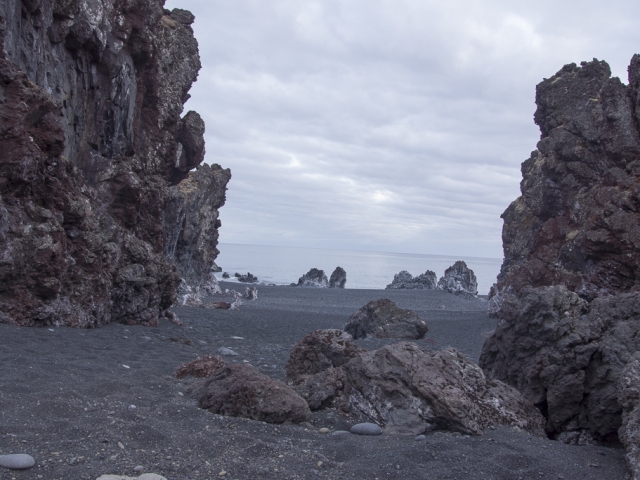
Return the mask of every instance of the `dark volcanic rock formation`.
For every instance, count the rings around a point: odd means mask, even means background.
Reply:
[[[452,266],[445,270],[444,276],[440,278],[437,285],[438,289],[458,295],[471,298],[476,297],[478,292],[477,287],[477,280],[473,270],[469,269],[464,261],[457,261]]]
[[[356,339],[366,338],[368,334],[379,338],[422,339],[428,331],[427,323],[411,310],[402,309],[389,299],[380,299],[368,303],[350,317],[344,329],[348,333]]]
[[[547,417],[547,434],[569,442],[617,441],[622,411],[615,386],[624,368],[640,345],[640,205],[640,55],[631,60],[628,86],[610,76],[609,66],[602,61],[583,62],[581,68],[572,63],[538,85],[536,94],[537,110],[534,117],[542,132],[538,148],[522,166],[521,196],[504,211],[503,241],[505,259],[496,285],[491,292],[490,311],[500,319],[495,332],[485,343],[480,362],[487,373],[520,389]]]
[[[20,325],[63,324],[84,327],[101,325],[112,321],[153,325],[174,302],[180,277],[164,255],[166,240],[162,217],[171,184],[178,184],[204,157],[204,123],[195,111],[180,117],[190,87],[200,68],[197,44],[190,26],[194,16],[185,10],[164,11],[162,0],[25,1],[7,0],[0,3],[0,152],[0,253],[0,321]]]
[[[414,278],[408,271],[403,270],[397,274],[395,274],[392,283],[386,286],[386,289],[437,289],[437,278],[435,272],[428,270],[425,273],[421,274]]]
[[[249,272],[245,275],[239,274],[240,273],[235,273],[235,278],[237,278],[239,282],[246,283],[257,283],[259,278],[255,276]]]
[[[385,427],[387,433],[417,434],[432,430],[441,429],[478,434],[491,425],[515,425],[536,434],[542,434],[544,422],[542,415],[513,388],[501,382],[487,379],[480,368],[453,349],[426,353],[413,343],[402,342],[387,346],[375,351],[367,351],[358,347],[347,333],[336,330],[321,330],[311,333],[293,347],[287,366],[287,377],[299,394],[306,399],[312,409],[335,407]]]
[[[169,199],[164,212],[164,227],[167,233],[166,256],[174,262],[183,280],[192,285],[197,285],[207,280],[211,271],[218,271],[215,260],[220,251],[216,249],[219,235],[218,229],[221,225],[218,211],[225,203],[226,186],[231,177],[230,169],[223,169],[217,164],[210,166],[203,164],[190,172],[188,178],[169,189]]]
[[[330,277],[329,282],[329,288],[339,288],[344,289],[347,280],[346,275],[346,271],[342,268],[338,266],[333,272]]]
[[[281,423],[286,422],[299,423],[310,419],[311,413],[307,404],[292,388],[281,382],[265,376],[249,365],[243,364],[230,364],[218,369],[206,380],[191,387],[190,392],[198,401],[199,407],[220,415],[235,416],[243,417],[270,423]]]
[[[326,275],[324,271],[316,268],[312,268],[312,269],[301,277],[300,277],[296,286],[303,287],[307,287],[326,288],[330,285]]]
[[[627,458],[629,469],[634,480],[640,479],[640,352],[636,352],[633,360],[628,363],[621,375],[618,384],[618,400],[623,409],[622,422],[619,435],[622,442],[625,446],[627,450]]]

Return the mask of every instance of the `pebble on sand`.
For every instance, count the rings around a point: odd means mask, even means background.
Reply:
[[[383,430],[377,425],[373,423],[360,423],[352,426],[350,430],[351,434],[364,435],[379,435],[383,433]]]
[[[322,434],[326,434],[329,433],[330,430],[328,428],[324,427],[318,430],[318,432]]]
[[[218,349],[216,353],[219,355],[230,356],[236,356],[239,354],[238,353],[226,347],[222,347]]]
[[[17,470],[29,469],[35,465],[35,460],[32,456],[25,454],[9,454],[7,455],[0,455],[0,467]]]

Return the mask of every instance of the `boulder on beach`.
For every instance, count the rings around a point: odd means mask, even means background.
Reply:
[[[259,281],[258,278],[249,272],[245,275],[235,272],[234,277],[238,279],[238,281],[245,283],[256,283]]]
[[[174,374],[175,377],[180,379],[189,376],[200,378],[205,378],[210,376],[218,369],[224,366],[225,362],[221,357],[204,354],[192,361],[181,365]]]
[[[454,349],[439,351],[423,351],[414,343],[402,342],[386,346],[374,351],[366,351],[356,346],[347,333],[334,330],[320,330],[309,334],[293,348],[287,366],[287,378],[301,396],[306,399],[313,410],[333,406],[384,427],[385,432],[416,435],[428,431],[441,429],[479,435],[489,425],[516,426],[537,435],[543,435],[544,419],[538,410],[515,389],[501,382],[488,379],[479,367]]]
[[[296,286],[303,287],[328,288],[329,282],[327,277],[324,271],[316,268],[313,268],[301,277],[300,277]]]
[[[329,281],[329,288],[340,288],[344,289],[347,280],[346,275],[346,271],[342,268],[338,266],[331,275]]]
[[[215,414],[238,417],[242,417],[269,423],[282,423],[286,422],[299,423],[309,420],[311,413],[307,402],[290,387],[282,382],[265,376],[252,366],[247,364],[229,364],[217,370],[207,379],[199,382],[189,388],[188,393],[198,400],[198,406]]]
[[[443,291],[468,298],[474,298],[478,295],[477,280],[473,270],[469,269],[464,261],[456,261],[452,266],[445,270],[444,276],[438,281],[437,288]]]
[[[435,272],[428,270],[414,278],[408,271],[404,270],[394,275],[392,283],[386,286],[385,289],[437,289],[437,278]]]
[[[412,310],[402,309],[389,299],[380,299],[368,303],[353,314],[343,329],[356,339],[365,338],[370,335],[380,338],[417,339],[422,339],[428,331],[427,323]]]

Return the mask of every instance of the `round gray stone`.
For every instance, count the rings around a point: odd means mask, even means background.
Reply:
[[[218,349],[216,353],[219,355],[228,356],[238,356],[238,353],[226,347],[222,347]]]
[[[0,466],[5,468],[10,469],[20,470],[32,468],[35,464],[35,460],[32,456],[25,454],[10,454],[8,455],[0,455]]]
[[[415,441],[422,441],[426,439],[426,436],[422,434],[420,435],[419,435],[415,437]]]
[[[378,435],[382,434],[383,430],[377,425],[373,423],[361,423],[353,425],[350,429],[351,434],[363,435]]]

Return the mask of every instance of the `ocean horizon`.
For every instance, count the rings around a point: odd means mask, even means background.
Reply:
[[[272,283],[278,285],[287,285],[298,282],[298,278],[313,268],[320,268],[329,277],[337,266],[344,268],[347,274],[346,289],[383,289],[392,281],[395,274],[402,270],[408,270],[414,277],[428,270],[434,271],[439,279],[443,275],[445,270],[459,260],[465,261],[468,267],[474,271],[478,282],[478,294],[487,295],[500,270],[503,259],[465,256],[455,256],[362,251],[272,246],[225,243],[220,243],[218,247],[220,253],[215,262],[223,271],[216,274],[218,280],[222,280],[222,272],[228,272],[233,278],[234,272],[245,274],[249,272],[257,276],[260,282]]]

